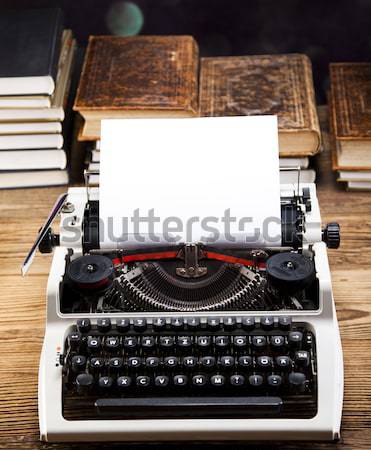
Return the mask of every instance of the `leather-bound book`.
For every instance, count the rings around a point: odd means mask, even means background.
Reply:
[[[86,121],[80,138],[95,140],[100,138],[100,120],[108,118],[143,117],[186,117],[198,115],[198,47],[192,36],[142,36],[126,37],[96,36],[90,38],[74,108],[81,113]]]
[[[330,74],[331,90],[329,106],[330,111],[331,127],[333,142],[333,166],[334,170],[342,169],[345,170],[371,170],[371,63],[334,63],[330,65]]]
[[[2,7],[0,17],[0,96],[52,95],[55,89],[62,38],[63,28],[63,16],[61,10],[57,8],[25,9],[18,8],[11,10],[7,10]]]
[[[300,54],[289,54],[285,55],[269,55],[230,57],[201,58],[200,98],[200,116],[224,116],[273,114],[278,116],[280,156],[310,156],[316,154],[320,147],[320,130],[315,101],[311,63],[307,56]]]

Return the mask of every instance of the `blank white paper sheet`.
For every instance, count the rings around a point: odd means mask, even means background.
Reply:
[[[275,247],[281,244],[279,165],[277,118],[273,116],[188,118],[180,119],[137,119],[103,120],[101,130],[100,197],[100,239],[102,248],[129,248],[203,242],[215,246],[231,247],[240,246],[252,247],[263,246]]]

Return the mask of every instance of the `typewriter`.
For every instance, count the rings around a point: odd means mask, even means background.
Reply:
[[[44,253],[54,251],[47,291],[47,321],[39,373],[39,416],[41,439],[47,441],[282,440],[333,440],[339,438],[343,391],[343,367],[341,345],[333,298],[326,247],[337,248],[340,242],[339,225],[332,222],[322,229],[315,185],[281,185],[282,247],[220,250],[201,243],[142,249],[100,249],[98,235],[99,189],[72,188],[57,201],[25,263],[26,271],[37,248]],[[65,224],[81,233],[81,239],[74,246],[68,242]],[[50,226],[58,213],[61,220],[59,232],[54,234]]]

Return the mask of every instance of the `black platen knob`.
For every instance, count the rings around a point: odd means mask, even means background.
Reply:
[[[52,253],[54,247],[59,245],[59,235],[53,233],[51,228],[48,228],[47,232],[43,238],[40,242],[38,248],[41,254],[42,253]]]
[[[333,249],[337,249],[340,245],[340,226],[338,223],[332,222],[333,223],[328,223],[324,229],[322,231],[322,240],[326,243],[327,247]]]

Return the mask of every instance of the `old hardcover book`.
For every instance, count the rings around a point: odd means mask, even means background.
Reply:
[[[62,13],[60,9],[46,8],[44,9],[18,9],[6,11],[2,10],[0,17],[0,56],[2,63],[0,67],[0,95],[50,95],[54,92],[57,73],[63,26]]]
[[[331,94],[330,95],[329,110],[331,122],[331,129],[333,136],[333,169],[337,170],[341,169],[346,170],[371,170],[371,63],[335,63],[330,65]]]
[[[85,125],[80,138],[95,140],[100,138],[100,120],[108,118],[143,117],[184,117],[198,115],[198,46],[191,36],[142,36],[126,37],[96,36],[90,38],[74,108],[81,113],[85,120]]]
[[[224,116],[274,114],[278,116],[280,156],[310,156],[316,154],[320,148],[320,130],[316,108],[311,65],[309,58],[301,54],[288,54],[284,55],[267,55],[232,57],[201,58],[200,99],[200,116]]]

